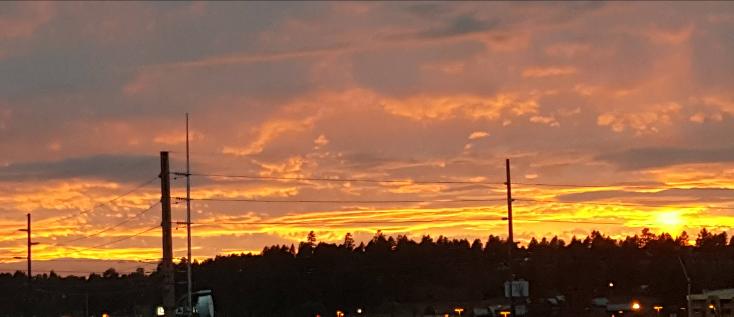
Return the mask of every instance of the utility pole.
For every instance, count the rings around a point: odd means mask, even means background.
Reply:
[[[31,224],[31,215],[29,212],[27,215],[27,227],[24,229],[19,229],[19,231],[27,233],[27,254],[26,258],[27,262],[27,294],[26,298],[27,302],[27,314],[31,315],[32,303],[31,305],[32,289],[32,246],[39,244],[36,242],[32,242],[31,237],[32,237]]]
[[[162,233],[162,264],[161,262],[162,276],[163,304],[165,316],[170,317],[175,316],[175,292],[172,244],[171,221],[170,179],[169,160],[169,152],[161,151],[160,155],[161,171],[160,175],[161,181],[161,205],[162,215],[161,219]]]
[[[693,315],[691,301],[691,279],[683,262],[681,257],[679,256],[678,255],[678,259],[686,280],[687,282],[687,314],[688,317],[692,317]]]
[[[186,212],[187,244],[187,315],[191,317],[193,316],[192,303],[192,275],[191,264],[192,260],[191,241],[191,210],[190,201],[191,203],[190,194],[190,163],[189,140],[189,114],[186,112],[186,196]]]
[[[510,167],[510,160],[506,158],[506,180],[507,204],[508,237],[507,241],[508,245],[508,265],[510,277],[509,286],[510,311],[512,317],[516,316],[515,312],[514,289],[514,283],[515,277],[513,269],[513,260],[512,253],[514,245],[513,231],[512,208],[511,180]]]
[[[87,291],[85,294],[85,317],[89,317],[89,295]]]
[[[28,286],[30,292],[32,281],[32,250],[31,252],[32,247],[31,234],[32,234],[31,229],[31,215],[29,212],[27,215],[27,227],[25,230],[27,233],[27,264]]]

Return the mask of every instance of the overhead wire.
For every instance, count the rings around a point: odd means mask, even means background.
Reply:
[[[465,222],[470,221],[502,221],[500,217],[496,218],[456,219],[436,219],[430,220],[426,219],[406,220],[369,221],[352,221],[333,224],[334,225],[374,224],[381,224],[385,225],[396,224],[427,223]],[[304,225],[327,226],[332,225],[332,224],[315,222],[304,222],[272,221],[266,221],[262,222],[220,222],[202,223],[192,222],[192,225],[206,226],[229,225]]]
[[[476,185],[504,185],[504,182],[471,181],[390,179],[302,177],[286,177],[247,175],[235,175],[208,173],[190,173],[189,176],[251,179],[252,180],[316,181],[331,182],[357,182],[387,184],[453,184]],[[467,199],[407,200],[314,200],[307,199],[285,200],[262,199],[226,198],[192,198],[189,200],[230,202],[271,203],[355,203],[361,204],[440,203],[502,202],[506,199]],[[524,202],[571,204],[579,204],[607,206],[650,207],[681,208],[709,208],[734,210],[734,207],[718,206],[696,206],[626,203],[582,202],[572,202],[530,199],[515,199],[515,201]],[[423,219],[392,221],[356,221],[333,224],[337,225],[364,224],[379,224],[384,225],[418,223],[431,223],[473,221],[499,221],[504,219],[494,219],[435,219],[431,220]],[[514,182],[513,185],[581,188],[638,187],[643,185],[627,185],[623,184],[605,185],[563,184]],[[295,222],[265,221],[263,222],[227,222],[205,223],[190,223],[194,225],[324,225],[323,223],[305,222]],[[106,202],[100,203],[88,210],[83,210],[77,214],[53,220],[60,221],[92,212],[96,208],[110,204],[152,183],[158,176],[144,182]],[[100,235],[129,222],[147,212],[161,202],[157,202],[141,212],[118,223],[91,234],[59,243],[58,246]],[[615,222],[549,219],[526,219],[515,217],[516,221],[537,222],[590,224],[607,225],[624,225],[626,222]],[[160,227],[156,225],[143,231],[118,239],[86,248],[80,250],[86,250],[104,247],[142,235]],[[170,197],[176,200],[187,200],[182,197]],[[171,173],[177,175],[187,175],[184,173]]]
[[[162,227],[158,224],[154,226],[146,229],[137,233],[125,236],[122,238],[107,242],[89,247],[80,248],[72,247],[70,248],[75,249],[75,252],[84,251],[100,248],[106,246],[127,240],[142,235],[155,229],[161,228]]]
[[[579,188],[605,188],[616,187],[637,188],[644,187],[642,188],[650,187],[650,185],[623,184],[611,184],[607,185],[601,184],[597,185],[593,184],[573,184],[551,183],[542,183],[520,182],[512,182],[512,185],[530,186],[547,187],[556,187]]]
[[[109,200],[104,202],[98,203],[89,209],[83,210],[75,214],[60,218],[56,219],[51,218],[42,220],[39,222],[54,220],[52,221],[58,222],[74,218],[82,215],[87,214],[93,211],[97,208],[108,205],[126,196],[131,194],[144,187],[148,185],[160,177],[156,176],[139,184],[124,193],[120,194]]]
[[[253,175],[241,174],[203,173],[190,173],[190,176],[229,178],[239,178],[257,180],[313,181],[336,182],[355,182],[378,183],[431,184],[463,184],[467,185],[471,184],[478,185],[506,185],[505,182],[467,181],[435,180],[390,179],[352,178],[337,178],[315,177],[298,177]],[[512,182],[512,185],[548,187],[592,188],[626,187],[631,188],[650,187],[650,185],[632,184],[575,184],[553,183],[531,182]],[[187,173],[175,173],[174,174],[183,176]]]
[[[244,199],[234,198],[230,199],[222,198],[191,198],[192,201],[209,201],[232,202],[242,202],[265,203],[345,203],[362,203],[366,204],[373,203],[450,203],[473,202],[494,202],[505,201],[505,199],[468,199],[434,200],[305,200],[301,199],[295,200],[282,200],[260,199]],[[172,197],[173,199],[180,200],[185,200],[188,198],[182,197]]]
[[[505,183],[497,182],[471,181],[432,180],[430,181],[414,180],[386,179],[349,178],[334,178],[312,177],[284,177],[270,176],[248,175],[235,175],[219,174],[197,173],[190,173],[191,176],[213,177],[230,178],[238,178],[258,180],[279,180],[302,181],[314,181],[337,182],[353,182],[376,183],[390,183],[413,184],[457,184],[502,185]],[[185,173],[176,173],[185,175]]]
[[[100,248],[106,246],[130,239],[141,235],[156,229],[160,228],[160,225],[156,225],[137,233],[123,237],[123,238],[118,239],[108,242],[96,245],[91,247],[92,248],[97,249],[95,248]]]
[[[332,224],[335,225],[371,224],[381,224],[385,225],[396,224],[425,223],[469,222],[472,221],[506,221],[505,217],[499,217],[495,218],[476,218],[454,219],[426,219],[404,220],[368,221],[351,221]],[[207,226],[236,225],[250,225],[254,226],[267,225],[304,225],[329,226],[330,224],[322,222],[306,221],[250,221],[240,222],[218,221],[206,223],[192,222],[192,225]],[[540,218],[542,219],[532,219],[521,217],[514,217],[513,220],[527,222],[543,222],[581,224],[621,225],[627,224],[625,222],[592,221],[576,220],[550,219]],[[179,224],[177,221],[172,223]]]
[[[610,206],[640,207],[663,208],[683,208],[687,209],[704,208],[713,209],[734,210],[734,207],[720,206],[701,205],[697,206],[685,205],[658,204],[640,203],[605,202],[581,201],[570,202],[572,201],[543,200],[533,199],[515,199],[513,200],[520,201],[542,203],[546,203],[550,204],[554,203],[561,204],[576,204],[587,205]]]
[[[34,268],[33,273],[48,273],[52,272],[57,273],[82,273],[91,274],[95,273],[97,274],[105,272],[103,271],[92,271],[70,270],[41,270],[35,269]],[[26,270],[22,269],[0,269],[0,272],[23,272]],[[116,273],[123,274],[127,274],[136,273],[136,271],[126,272],[122,272],[116,271]]]
[[[59,246],[64,246],[70,243],[93,237],[111,230],[129,222],[139,217],[148,212],[161,203],[159,200],[148,207],[132,216],[133,217],[129,217],[122,221],[91,234],[80,237],[60,242],[61,243],[55,243],[52,245]]]

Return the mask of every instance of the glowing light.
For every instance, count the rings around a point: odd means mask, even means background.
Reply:
[[[639,311],[641,307],[639,303],[637,302],[633,302],[631,306],[632,310],[637,311],[638,309]]]
[[[676,228],[682,225],[683,222],[680,216],[680,213],[676,211],[672,211],[668,212],[662,212],[657,215],[657,222],[662,226],[668,228]]]

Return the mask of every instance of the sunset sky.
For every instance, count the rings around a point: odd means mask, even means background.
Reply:
[[[677,234],[686,229],[693,239],[701,227],[732,233],[734,199],[734,4],[725,2],[570,3],[366,3],[146,3],[0,3],[0,263],[0,270],[23,269],[25,252],[25,215],[32,212],[36,260],[37,270],[89,271],[113,266],[129,271],[137,260],[153,262],[160,257],[160,228],[126,239],[160,224],[159,151],[171,151],[173,171],[185,171],[185,113],[190,113],[192,173],[265,177],[261,179],[191,176],[193,199],[265,200],[270,202],[192,200],[193,252],[196,258],[260,250],[268,244],[298,244],[313,229],[321,241],[340,242],[348,231],[364,242],[378,231],[418,238],[423,234],[485,240],[490,233],[506,237],[504,173],[506,157],[512,162],[516,239],[525,242],[534,236],[584,236],[594,228],[616,237],[637,233],[644,227]],[[185,256],[185,228],[174,230],[175,258]],[[185,179],[173,179],[173,196],[185,196]],[[173,220],[185,222],[185,203],[174,204]],[[371,182],[299,180],[291,178],[362,179]]]

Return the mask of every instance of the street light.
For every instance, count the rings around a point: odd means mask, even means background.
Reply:
[[[464,311],[464,309],[460,307],[458,307],[454,309],[455,312],[460,316],[461,316],[463,311]]]
[[[662,306],[657,305],[652,308],[655,309],[657,317],[658,316],[660,315],[660,312],[663,308],[663,306]]]
[[[641,307],[639,303],[640,302],[633,302],[631,306],[631,309],[634,311],[639,311]]]

